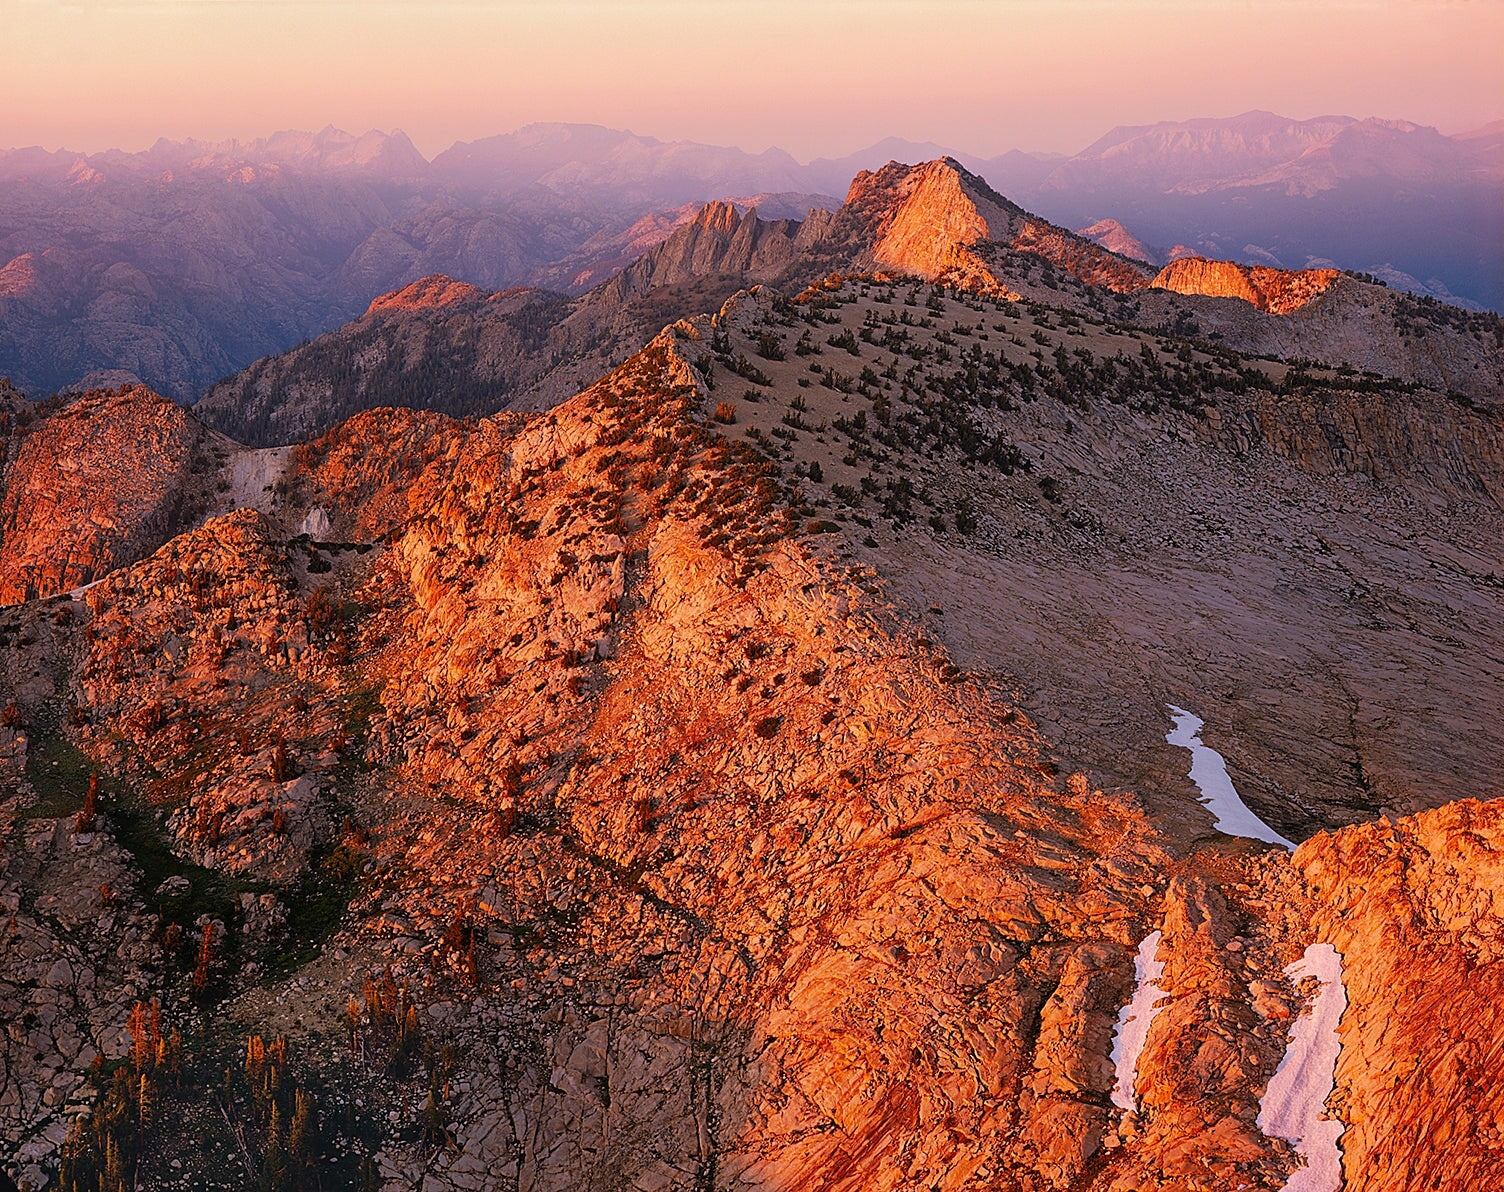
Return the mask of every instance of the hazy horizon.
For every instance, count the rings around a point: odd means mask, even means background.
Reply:
[[[1328,115],[1410,120],[1454,135],[1504,117],[1496,48],[1504,41],[1504,4],[1339,1],[1312,6],[1277,0],[1262,4],[1155,0],[1043,2],[1039,0],[837,0],[815,9],[780,0],[759,4],[673,0],[415,4],[407,0],[365,4],[350,0],[118,0],[97,4],[0,0],[8,28],[8,70],[0,82],[0,146],[92,151],[145,149],[159,140],[251,141],[284,130],[403,130],[428,159],[452,144],[553,121],[623,128],[662,140],[734,146],[753,153],[780,147],[800,161],[844,156],[891,136],[987,157],[1011,150],[1075,154],[1114,127],[1271,111],[1296,120]]]
[[[968,145],[943,143],[938,137],[902,137],[890,134],[844,148],[833,148],[811,155],[794,154],[781,145],[769,145],[751,149],[724,141],[709,141],[661,136],[652,131],[583,121],[531,121],[527,124],[478,135],[470,141],[515,134],[532,125],[567,124],[576,127],[599,127],[665,143],[699,144],[709,147],[734,149],[753,154],[774,151],[788,152],[802,166],[821,159],[836,160],[856,155],[888,140],[936,144],[951,152],[986,158],[998,157],[1012,151],[1035,155],[1068,158],[1082,151],[1118,127],[1147,127],[1161,123],[1180,123],[1198,120],[1231,120],[1261,108],[1234,113],[1203,113],[1133,125],[1104,126],[1100,132],[1074,150],[1049,150],[1010,146],[985,154]],[[69,144],[40,145],[36,143],[0,145],[0,153],[37,148],[50,152],[76,152],[88,156],[115,151],[133,154],[149,151],[158,141],[246,145],[284,135],[319,135],[327,129],[354,137],[374,133],[385,136],[407,136],[425,159],[430,161],[459,141],[425,149],[401,127],[345,129],[326,121],[323,125],[279,128],[249,135],[222,137],[159,137],[133,145],[113,144],[84,148]],[[1284,111],[1271,114],[1297,121],[1323,118],[1384,119],[1404,119],[1399,117],[1374,117],[1347,112],[1325,112],[1310,116],[1294,116]],[[1437,129],[1442,135],[1457,136],[1503,120],[1504,117],[1459,129]]]

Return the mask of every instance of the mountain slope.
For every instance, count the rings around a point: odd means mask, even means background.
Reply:
[[[1434,1082],[1378,1011],[1413,1004],[1414,988],[1377,980],[1400,932],[1419,947],[1437,998],[1494,998],[1485,972],[1446,960],[1457,947],[1485,951],[1493,913],[1481,888],[1428,858],[1447,856],[1483,879],[1498,866],[1499,803],[1465,806],[1327,834],[1316,827],[1450,795],[1419,776],[1440,759],[1410,724],[1378,722],[1363,666],[1457,684],[1444,703],[1499,681],[1486,642],[1500,596],[1479,565],[1409,528],[1451,490],[1451,517],[1496,526],[1499,507],[1469,485],[1499,475],[1496,416],[1452,406],[1463,474],[1440,472],[1445,446],[1389,447],[1345,454],[1266,424],[1231,363],[1138,338],[1158,366],[1135,375],[1104,327],[1086,338],[1122,384],[1099,388],[1070,372],[1079,337],[1015,303],[948,296],[910,310],[900,289],[852,281],[786,301],[765,290],[665,332],[624,366],[549,413],[462,422],[424,413],[372,411],[280,459],[284,507],[217,517],[71,601],[6,611],[4,676],[20,722],[0,728],[13,778],[0,814],[29,847],[0,853],[12,942],[0,952],[0,989],[33,1011],[0,1044],[12,1098],[0,1110],[16,1176],[86,1173],[145,1104],[156,1107],[133,1181],[238,1188],[263,1168],[268,1121],[316,1098],[322,1177],[433,1186],[896,1189],[914,1187],[1281,1188],[1300,1161],[1257,1128],[1259,1101],[1307,999],[1283,971],[1311,942],[1338,942],[1352,977],[1335,1111],[1357,1120],[1353,1156],[1393,1147],[1423,1163],[1409,1183],[1497,1179],[1497,1154],[1483,1147],[1415,1148],[1413,1122],[1488,1119],[1459,1090],[1497,1085],[1484,1014],[1430,1019],[1459,1033],[1456,1082]],[[1240,781],[1305,774],[1309,790],[1248,784],[1257,809],[1310,839],[1294,857],[1216,835],[1163,734],[1167,697],[1238,725],[1225,747]],[[1146,664],[1134,682],[1088,633],[1037,619],[1106,565],[1125,626],[1159,598],[1123,581],[1146,548],[1216,626],[1217,650],[1141,625]],[[1342,628],[1386,618],[1364,658],[1276,659],[1256,627],[1225,634],[1209,579],[1223,568],[1254,611],[1268,598]],[[1133,988],[1133,950],[1158,927],[1167,1005],[1148,1030],[1131,1114],[1111,1105],[1113,1020]],[[1314,754],[1269,763],[1256,749],[1280,720],[1310,748],[1345,745],[1301,705],[1326,665],[1339,712],[1363,738],[1357,771]],[[1075,692],[1066,746],[1028,715],[1043,689],[1061,700],[1088,664],[1106,680]],[[1207,547],[1219,507],[1255,520],[1259,550]],[[1025,318],[1064,358],[1022,391]],[[767,333],[792,349],[756,383],[731,367]],[[1459,785],[1498,743],[1455,734]],[[315,542],[288,530],[319,509],[352,540]],[[128,1075],[102,1091],[84,1078],[96,1050]],[[1342,434],[1349,410],[1337,389],[1308,399]],[[1366,894],[1378,873],[1397,883],[1410,919]],[[1348,1187],[1393,1187],[1383,1163],[1347,1173]],[[1133,785],[1083,759],[1112,744]],[[102,1108],[62,1146],[65,1106]],[[161,1069],[124,1026],[149,993],[135,1037],[165,1044]],[[78,819],[91,768],[106,776],[100,806]],[[1340,568],[1303,543],[1323,525]],[[993,567],[994,583],[948,582],[954,572]],[[802,357],[795,336],[816,328],[826,342]],[[1163,541],[1177,507],[1191,541]],[[1333,532],[1329,509],[1368,501]],[[1490,552],[1498,534],[1447,535]],[[1416,424],[1448,409],[1416,397]]]

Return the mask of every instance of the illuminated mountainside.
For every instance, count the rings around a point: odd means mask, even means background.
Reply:
[[[30,408],[6,388],[0,635],[0,993],[15,1010],[0,1043],[0,1163],[20,1187],[516,1189],[1281,1189],[1303,1160],[1266,1117],[1265,1096],[1317,994],[1287,972],[1315,944],[1336,948],[1346,1002],[1328,1109],[1343,1123],[1344,1187],[1381,1192],[1497,1183],[1500,807],[1489,787],[1504,740],[1503,473],[1497,324],[1359,280],[1188,261],[1157,272],[1027,214],[950,160],[859,175],[842,209],[793,223],[712,204],[614,280],[575,300],[427,277],[379,299],[352,325],[250,371],[191,414],[136,386]],[[1297,851],[1221,834],[1168,731],[1171,705],[1195,712],[1250,813]],[[1154,931],[1158,1010],[1122,1088],[1119,1019]],[[295,444],[243,447],[198,421],[228,411]]]

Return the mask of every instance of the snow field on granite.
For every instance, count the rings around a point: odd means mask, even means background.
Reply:
[[[1284,1184],[1284,1192],[1339,1192],[1343,1185],[1339,1141],[1345,1125],[1340,1119],[1323,1119],[1326,1101],[1335,1086],[1335,1070],[1341,1045],[1338,1028],[1347,1004],[1341,956],[1330,943],[1309,945],[1302,958],[1284,969],[1293,984],[1313,975],[1320,984],[1307,1013],[1300,1016],[1293,1025],[1287,1050],[1261,1101],[1257,1124],[1266,1136],[1290,1140],[1307,1163]]]
[[[1172,704],[1167,705],[1175,721],[1175,729],[1164,737],[1168,743],[1192,751],[1190,777],[1202,793],[1201,801],[1214,815],[1216,829],[1229,835],[1242,836],[1280,845],[1293,851],[1296,845],[1270,827],[1248,808],[1236,791],[1221,755],[1203,744],[1198,733],[1205,723],[1191,712]]]
[[[1110,1058],[1117,1076],[1111,1096],[1113,1105],[1130,1112],[1136,1109],[1136,1067],[1147,1038],[1151,1022],[1161,1007],[1155,1004],[1159,996],[1158,979],[1163,975],[1164,963],[1156,958],[1162,932],[1156,929],[1145,937],[1139,946],[1135,962],[1136,986],[1132,999],[1119,1012]]]

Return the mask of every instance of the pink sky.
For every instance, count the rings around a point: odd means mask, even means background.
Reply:
[[[1504,117],[1504,4],[1494,0],[1355,0],[1299,3],[1283,0],[831,0],[745,2],[670,0],[429,0],[0,0],[6,66],[0,73],[0,146],[142,149],[158,137],[249,138],[286,128],[402,129],[430,156],[454,141],[505,132],[537,119],[593,122],[655,136],[761,148],[777,144],[802,158],[846,153],[889,134],[989,155],[1012,147],[1075,152],[1113,126],[1267,109],[1298,118],[1327,114],[1405,118],[1455,133]]]

